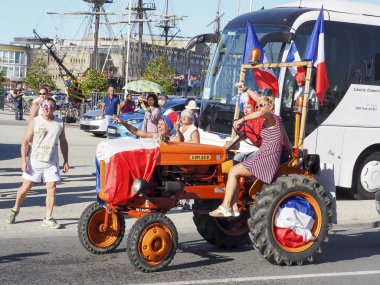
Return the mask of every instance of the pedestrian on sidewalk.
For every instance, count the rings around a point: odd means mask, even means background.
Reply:
[[[25,198],[28,192],[32,187],[34,183],[43,180],[46,184],[47,195],[46,196],[46,215],[41,225],[53,228],[59,228],[60,226],[52,216],[54,206],[56,198],[56,182],[60,180],[59,168],[58,143],[60,143],[60,147],[63,158],[63,173],[67,173],[69,168],[68,161],[68,144],[65,136],[64,127],[62,120],[53,115],[56,108],[56,101],[50,97],[44,99],[41,105],[42,114],[29,121],[26,133],[21,145],[21,155],[22,161],[21,168],[23,172],[22,177],[24,180],[21,186],[18,190],[14,207],[11,210],[7,217],[7,223],[11,224],[15,223],[16,217],[19,213],[21,205]],[[27,157],[28,147],[31,142],[31,151]]]
[[[23,120],[23,102],[22,100],[24,93],[22,89],[22,84],[18,83],[12,94],[14,107],[15,115],[15,120]]]
[[[107,96],[105,96],[103,101],[102,106],[101,114],[103,118],[106,117],[110,118],[114,115],[119,115],[120,111],[120,101],[119,97],[115,94],[115,90],[113,86],[109,86],[107,92]]]
[[[47,96],[49,96],[49,90],[46,86],[42,86],[40,89],[38,94],[39,96],[38,98],[34,99],[32,105],[30,109],[29,116],[29,121],[33,120],[34,118],[35,117],[42,114],[43,110],[42,111],[41,105]]]

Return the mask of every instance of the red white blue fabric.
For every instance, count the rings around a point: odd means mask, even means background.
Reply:
[[[247,23],[245,44],[244,48],[243,59],[243,64],[249,63],[249,61],[252,49],[257,48],[260,50],[260,59],[259,63],[269,63],[263,49],[253,28],[251,22],[248,21]],[[271,89],[272,93],[277,98],[279,94],[279,88],[277,79],[272,69],[270,68],[264,68],[260,69],[256,67],[253,71],[254,76],[256,80],[257,84],[260,89],[264,89],[268,88]]]
[[[307,60],[311,60],[316,68],[316,74],[315,87],[316,95],[320,102],[323,103],[325,92],[329,86],[325,59],[324,42],[324,12],[322,7],[321,9],[318,18],[314,27],[306,48],[304,59]]]
[[[121,139],[113,139],[101,142],[97,147],[97,154],[96,156],[98,161],[103,160],[106,162],[105,186],[105,193],[106,201],[115,205],[127,202],[137,194],[132,188],[133,181],[138,178],[142,178],[148,181],[151,179],[157,161],[159,156],[159,145],[157,141],[152,139],[127,140]]]
[[[315,240],[315,237],[313,236],[311,231],[315,223],[314,216],[314,211],[310,204],[303,198],[299,196],[293,196],[282,203],[279,208],[276,214],[274,224],[274,230],[276,238],[283,246],[290,247],[299,247],[304,245],[310,241]]]
[[[179,120],[179,116],[177,112],[172,109],[167,109],[161,117],[163,119],[164,119],[169,128],[170,134],[173,135],[177,132],[175,130],[174,128],[174,124]]]
[[[286,62],[300,62],[301,60],[300,56],[295,43],[293,40],[290,45],[287,57],[285,61]],[[302,66],[294,67],[293,65],[292,67],[288,67],[288,68],[290,72],[297,82],[304,81],[306,72],[304,67]]]

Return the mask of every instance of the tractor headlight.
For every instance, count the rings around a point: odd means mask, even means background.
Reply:
[[[140,178],[133,180],[133,184],[132,186],[135,192],[140,193],[149,188],[149,185],[147,181],[141,178]]]

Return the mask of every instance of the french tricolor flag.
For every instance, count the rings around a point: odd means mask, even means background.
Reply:
[[[311,232],[314,225],[314,211],[309,203],[304,198],[297,196],[295,196],[288,199],[280,205],[275,217],[274,225],[274,231],[277,239],[283,246],[295,248],[305,245],[306,243],[315,239]]]
[[[301,60],[300,56],[295,43],[293,40],[290,45],[287,57],[285,61],[286,62],[300,62]],[[305,68],[302,66],[294,67],[293,65],[292,67],[288,67],[289,70],[297,82],[304,81],[306,73]]]
[[[243,64],[248,64],[249,62],[252,49],[257,48],[260,50],[260,59],[259,63],[268,63],[266,56],[263,49],[253,28],[251,22],[248,21],[247,23],[245,44],[244,49],[243,60]],[[276,76],[271,68],[266,68],[260,69],[255,67],[253,70],[254,77],[255,76],[258,87],[261,89],[270,88],[275,97],[278,97],[279,93],[279,88]]]
[[[311,60],[316,68],[316,82],[315,87],[316,95],[320,102],[323,103],[325,92],[329,86],[326,65],[325,61],[324,40],[324,12],[322,7],[319,14],[317,21],[314,27],[310,38],[306,48],[304,59],[307,60]]]
[[[104,141],[98,144],[96,154],[97,161],[103,160],[106,162],[105,187],[105,196],[108,203],[116,204],[125,203],[134,197],[136,193],[132,188],[133,181],[138,178],[142,178],[149,182],[153,174],[157,160],[158,160],[160,151],[159,145],[157,141],[153,139],[141,139],[135,140],[114,139]]]

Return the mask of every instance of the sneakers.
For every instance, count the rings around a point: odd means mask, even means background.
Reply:
[[[52,217],[48,219],[44,218],[43,221],[42,226],[49,227],[56,229],[60,228],[60,224],[58,223],[57,222],[54,218],[52,218]]]
[[[15,209],[11,209],[11,210],[7,217],[6,218],[6,222],[9,224],[14,224],[15,222],[16,217],[19,213],[19,211]]]

